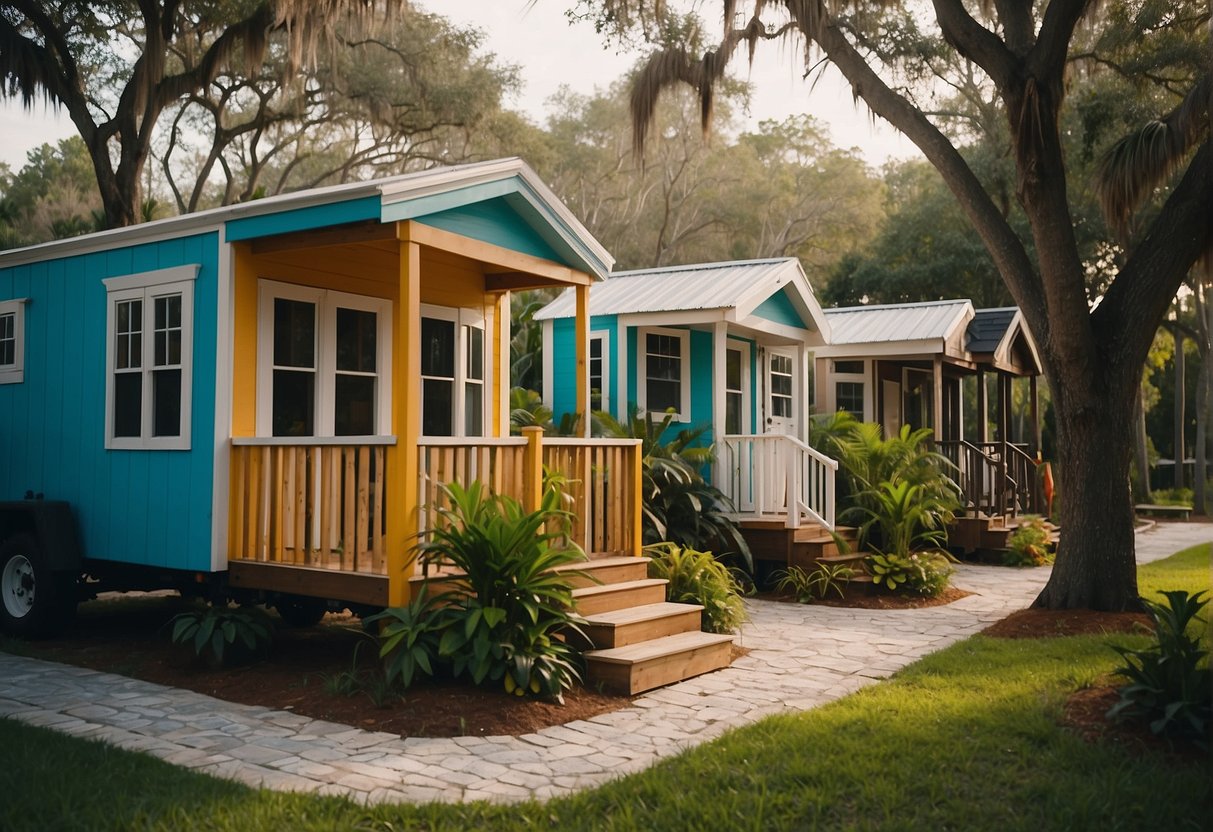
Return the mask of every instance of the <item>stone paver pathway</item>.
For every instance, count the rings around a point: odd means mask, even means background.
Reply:
[[[266,788],[343,795],[368,802],[544,799],[600,784],[774,713],[807,709],[837,699],[887,676],[924,655],[963,639],[1030,602],[1046,581],[1049,571],[961,565],[953,582],[973,594],[947,606],[897,611],[862,610],[756,601],[747,602],[751,618],[737,640],[751,651],[731,667],[640,696],[630,708],[516,737],[407,738],[330,723],[279,710],[230,703],[195,693],[90,670],[0,653],[0,715],[152,754],[176,765]],[[1139,558],[1149,561],[1213,537],[1213,524],[1162,524],[1138,537]]]

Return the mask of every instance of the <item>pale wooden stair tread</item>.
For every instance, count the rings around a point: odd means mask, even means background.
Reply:
[[[644,605],[597,613],[578,617],[587,623],[597,625],[622,626],[671,616],[680,615],[693,611],[700,612],[704,609],[702,605],[671,602]]]
[[[609,556],[607,557],[591,558],[587,560],[564,564],[554,567],[550,571],[554,572],[577,571],[586,571],[591,572],[597,569],[602,569],[619,566],[628,566],[641,563],[647,565],[652,559],[647,557],[627,556]]]
[[[821,556],[815,559],[820,563],[839,564],[849,564],[863,561],[867,557],[867,553],[852,553],[850,554],[841,554],[837,555]]]
[[[646,578],[646,579],[574,588],[571,593],[575,599],[579,599],[628,590],[640,589],[649,587],[666,585],[668,581],[664,579]]]
[[[665,637],[622,647],[589,651],[584,654],[588,661],[625,665],[641,663],[674,655],[698,648],[716,645],[734,640],[732,635],[706,633],[699,630]]]

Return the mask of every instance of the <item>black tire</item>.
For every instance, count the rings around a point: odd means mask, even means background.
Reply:
[[[295,628],[304,628],[314,626],[322,619],[328,608],[327,600],[307,596],[293,595],[282,595],[275,601],[274,606],[285,624]]]
[[[19,533],[0,543],[0,629],[17,636],[30,638],[45,637],[59,633],[69,625],[74,617],[76,606],[74,574],[51,571],[36,537],[29,533]]]

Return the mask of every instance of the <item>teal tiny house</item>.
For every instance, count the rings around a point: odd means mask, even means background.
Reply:
[[[619,272],[594,288],[589,301],[588,385],[591,407],[625,418],[631,405],[655,414],[672,413],[676,427],[708,426],[707,440],[715,444],[718,458],[712,476],[744,516],[780,517],[793,527],[805,520],[833,526],[833,463],[808,447],[806,442],[812,403],[812,352],[829,341],[828,324],[797,258],[777,258]],[[575,297],[568,291],[535,314],[543,326],[544,398],[556,415],[577,412]]]

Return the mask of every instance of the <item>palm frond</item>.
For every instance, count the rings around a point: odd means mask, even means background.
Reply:
[[[1206,74],[1200,78],[1179,106],[1161,119],[1152,121],[1114,143],[1101,161],[1097,182],[1102,209],[1109,224],[1124,237],[1128,235],[1133,215],[1155,189],[1165,182],[1182,164],[1189,151],[1209,134],[1210,101],[1213,96],[1213,75]]]

